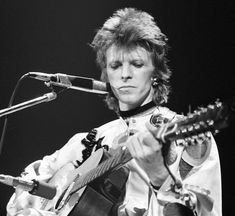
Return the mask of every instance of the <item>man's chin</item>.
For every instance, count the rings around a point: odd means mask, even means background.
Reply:
[[[137,100],[131,97],[124,97],[126,98],[122,98],[118,101],[120,101],[120,105],[124,105],[121,107],[126,107],[129,111],[129,109],[133,109],[137,107],[138,105],[139,107],[139,100]]]
[[[131,97],[124,97],[120,98],[119,102],[120,100],[122,104],[123,103],[129,105],[133,105],[137,103],[137,100],[136,100]]]

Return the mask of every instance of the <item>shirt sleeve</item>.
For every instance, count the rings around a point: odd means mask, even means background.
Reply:
[[[211,211],[208,211],[205,200],[202,199],[199,194],[194,193],[190,191],[196,198],[196,211],[198,216],[222,216],[221,185],[221,175],[219,155],[215,141],[211,134],[209,141],[208,139],[204,143],[206,146],[202,153],[202,148],[200,148],[200,142],[198,146],[193,147],[189,150],[187,150],[187,146],[182,152],[182,154],[174,164],[170,167],[176,177],[181,181],[183,185],[189,185],[198,187],[204,190],[209,191],[209,196],[213,201],[213,207]],[[170,188],[171,184],[173,183],[171,177],[168,177],[160,189],[156,194],[158,201],[169,202],[177,202],[177,199],[175,199],[167,192]],[[183,160],[188,166],[188,171],[182,175],[180,172],[182,163],[179,162]]]
[[[41,160],[36,161],[27,166],[22,174],[22,179],[30,180],[34,179],[36,180],[48,182],[56,173],[61,168],[69,163],[68,167],[75,167],[77,161],[82,161],[82,150],[86,148],[81,144],[81,140],[85,137],[86,133],[80,133],[73,136],[61,149],[56,151],[52,154],[46,156]],[[38,215],[49,216],[54,215],[49,211],[40,211],[41,206],[40,203],[42,198],[37,197],[32,195],[27,192],[22,190],[23,189],[16,188],[15,192],[10,199],[7,205],[7,216],[15,216],[22,212],[27,215],[27,212],[34,211],[34,214],[38,213]]]

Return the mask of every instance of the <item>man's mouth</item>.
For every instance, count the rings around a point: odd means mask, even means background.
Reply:
[[[127,86],[122,86],[117,89],[120,90],[124,90],[131,89],[135,88],[135,86],[131,86],[129,85]]]

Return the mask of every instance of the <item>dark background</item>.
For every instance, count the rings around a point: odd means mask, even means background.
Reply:
[[[170,60],[169,64],[173,72],[171,97],[167,106],[180,113],[187,113],[190,105],[193,111],[197,106],[206,105],[213,102],[218,98],[222,100],[234,96],[234,86],[232,44],[234,23],[232,23],[232,4],[226,0],[218,2],[210,0],[189,1],[185,0],[174,1],[166,0],[145,1],[125,0],[114,1],[110,0],[103,1],[57,0],[0,0],[0,96],[1,100],[0,109],[6,108],[11,94],[18,79],[24,74],[30,71],[59,72],[99,79],[99,71],[94,62],[95,56],[89,45],[95,34],[95,30],[101,26],[106,19],[112,15],[113,11],[125,7],[135,7],[148,12],[153,15],[164,33],[168,36],[171,49],[168,56]],[[0,157],[0,173],[17,176],[27,164],[53,152],[64,145],[69,138],[75,133],[88,130],[115,118],[115,115],[104,106],[102,100],[98,95],[72,90],[61,93],[55,101],[38,105],[28,109],[9,115],[9,124],[2,153]],[[234,122],[230,127],[222,131],[216,136],[221,162],[223,190],[223,215],[234,215],[234,200],[230,197],[234,194],[233,186],[235,178],[233,174],[234,170]],[[26,79],[22,84],[16,96],[15,104],[40,96],[49,91],[41,81]],[[4,185],[0,185],[0,215],[5,215],[5,206],[14,189]],[[3,117],[0,121],[1,130],[3,125]]]

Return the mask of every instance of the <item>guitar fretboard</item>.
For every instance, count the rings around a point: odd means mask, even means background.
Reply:
[[[70,194],[72,194],[80,189],[93,181],[93,180],[106,174],[113,171],[113,170],[117,169],[127,162],[132,159],[132,157],[130,153],[126,147],[122,147],[111,157],[102,162],[95,168],[89,171],[83,176],[78,176],[75,180],[75,184]]]

